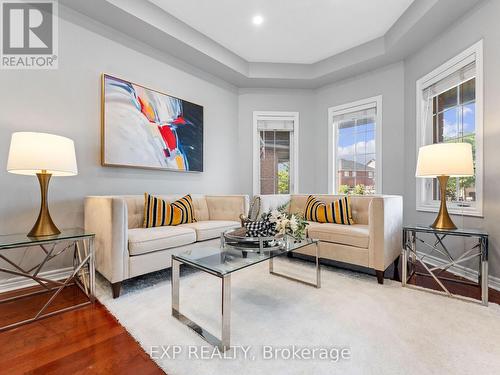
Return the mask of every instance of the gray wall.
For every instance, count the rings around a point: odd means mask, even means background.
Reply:
[[[314,164],[316,155],[315,143],[317,136],[316,126],[314,92],[309,90],[244,89],[243,89],[239,93],[239,124],[238,129],[239,137],[238,141],[239,147],[238,151],[240,188],[243,193],[252,194],[253,153],[252,148],[253,140],[253,111],[282,111],[299,112],[299,192],[313,192],[317,190],[316,183],[316,177]]]
[[[372,72],[368,72],[362,75],[318,89],[316,93],[317,137],[316,135],[317,149],[316,165],[318,170],[317,179],[318,189],[326,193],[328,189],[328,108],[339,105],[375,96],[382,95],[382,141],[383,145],[382,156],[382,192],[386,194],[404,194],[404,181],[403,174],[404,162],[402,157],[403,153],[404,129],[404,68],[403,63],[397,63]]]
[[[404,201],[405,223],[431,223],[436,214],[416,211],[416,182],[414,177],[416,161],[416,100],[415,85],[417,80],[443,63],[484,37],[484,197],[484,218],[463,217],[454,215],[452,218],[459,227],[478,228],[488,231],[490,235],[490,274],[500,277],[500,260],[498,255],[500,250],[500,233],[497,226],[500,221],[500,203],[498,186],[500,186],[500,160],[499,156],[500,134],[500,28],[498,18],[500,14],[500,1],[490,0],[480,4],[464,18],[459,20],[446,32],[405,61],[405,178]],[[459,245],[463,246],[463,241]]]
[[[35,221],[39,204],[39,187],[35,177],[15,175],[5,172],[11,133],[17,131],[36,131],[53,133],[69,137],[75,141],[79,174],[74,177],[53,178],[50,187],[51,212],[56,224],[63,228],[83,226],[83,197],[92,194],[141,194],[145,192],[188,193],[237,193],[241,188],[236,177],[238,166],[234,156],[238,148],[235,140],[238,136],[238,99],[237,90],[229,86],[217,85],[164,63],[78,25],[88,21],[82,16],[66,13],[67,17],[78,17],[76,24],[60,18],[59,27],[59,48],[60,54],[59,69],[52,71],[13,71],[0,70],[0,185],[0,233],[27,232]],[[199,104],[204,106],[205,144],[205,173],[187,173],[100,167],[100,76],[103,71]]]

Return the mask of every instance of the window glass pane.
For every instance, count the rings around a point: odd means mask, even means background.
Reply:
[[[472,79],[466,82],[465,82],[460,85],[460,103],[467,103],[467,102],[475,100],[475,79]]]
[[[375,153],[375,140],[376,136],[375,131],[370,131],[372,132],[366,132],[365,135],[364,141],[365,145],[364,150],[365,148],[365,153],[371,153],[371,154]]]
[[[475,132],[475,102],[470,102],[472,103],[467,104],[462,107],[462,131],[464,136],[467,135],[474,134]]]
[[[448,108],[458,105],[457,87],[455,87],[451,89],[439,95],[438,94],[437,100],[438,112],[442,112]]]
[[[290,133],[286,131],[276,131],[276,151],[277,165],[276,169],[277,173],[277,185],[276,190],[278,194],[288,194],[290,191]]]
[[[289,172],[290,170],[290,166],[289,161],[279,161],[278,164],[278,180],[277,193],[280,194],[289,194],[290,192],[290,176]]]
[[[274,178],[274,165],[275,161],[274,138],[274,131],[260,131],[261,137],[260,164],[260,174],[261,178]]]
[[[376,150],[375,139],[376,137],[375,108],[366,110],[354,111],[350,113],[333,117],[336,144],[335,145],[336,158],[335,162],[336,178],[336,192],[343,193],[366,194],[375,193],[375,154]]]
[[[354,127],[348,128],[339,129],[338,135],[337,148],[337,155],[344,157],[347,159],[353,159],[355,152],[356,139],[356,135],[354,131]]]
[[[473,149],[473,157],[475,162],[475,78],[462,84],[439,95],[434,99],[439,112],[433,116],[434,143],[447,142],[467,142],[471,144]],[[450,178],[446,188],[447,195],[446,200],[456,202],[460,206],[467,206],[476,200],[475,175],[470,177]],[[432,192],[431,196],[435,200],[440,200],[439,182],[435,178],[431,184]],[[459,102],[467,104],[458,105]]]
[[[337,179],[338,183],[337,190],[340,186],[344,186],[348,189],[352,189],[355,185],[355,178],[354,174],[355,174],[353,166],[354,161],[343,158],[339,158],[337,162]]]
[[[476,176],[462,177],[459,178],[459,185],[461,190],[460,199],[466,202],[476,202]],[[476,163],[476,137],[475,133],[466,134],[462,139],[463,142],[466,142],[471,144],[473,152],[473,156],[474,168]],[[465,124],[464,127],[465,130]]]
[[[290,158],[291,132],[282,130],[267,130],[259,132],[260,138],[260,194],[281,194],[290,193],[290,176],[291,162]],[[270,123],[268,127],[271,128]]]
[[[375,130],[375,121],[376,120],[372,119],[367,123],[366,127],[366,131],[369,132],[374,132]]]
[[[459,130],[458,123],[459,119],[458,117],[459,111],[457,107],[449,109],[444,112],[437,115],[437,128],[438,134],[437,138],[438,142],[447,142],[456,141],[459,136]]]
[[[260,180],[261,190],[261,194],[274,194],[275,180],[273,179],[262,179]]]
[[[361,119],[357,121],[355,126],[353,128],[358,137],[365,133],[366,131],[366,121],[364,121]]]

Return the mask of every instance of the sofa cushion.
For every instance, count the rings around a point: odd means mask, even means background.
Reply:
[[[144,219],[144,195],[129,195],[125,196],[115,196],[118,197],[122,197],[125,201],[127,206],[128,222],[128,228],[138,228],[143,227]],[[198,220],[209,220],[209,214],[205,196],[200,194],[191,194],[194,212],[194,217]],[[169,202],[172,202],[183,197],[183,195],[177,194],[164,195],[152,194],[157,197]]]
[[[177,226],[163,226],[165,227],[145,228],[136,228],[128,230],[128,247],[130,255],[138,255],[179,246],[185,245],[196,242],[196,231],[190,228],[184,228]]]
[[[374,199],[380,199],[382,196],[368,195],[350,195],[350,201],[352,212],[352,217],[357,224],[368,225],[370,205]],[[300,195],[292,194],[290,202],[290,213],[302,213],[304,216],[306,202],[309,195]],[[336,195],[314,194],[318,199],[328,204],[333,202],[343,197],[342,195]]]
[[[350,196],[345,196],[335,201],[328,204],[318,199],[315,196],[311,195],[307,198],[304,215],[307,220],[323,223],[331,223],[349,225],[354,224],[351,211],[350,202]]]
[[[241,222],[235,221],[213,220],[207,221],[200,221],[193,223],[183,224],[178,227],[189,228],[196,232],[196,240],[201,241],[216,238],[220,236],[225,230],[233,228],[237,228],[241,226]]]
[[[310,222],[307,228],[308,236],[311,238],[317,239],[321,241],[335,243],[367,249],[369,244],[369,226],[360,224],[350,225],[324,223]]]
[[[160,198],[145,193],[144,214],[144,220],[143,227],[147,228],[163,226],[173,226],[181,224],[195,222],[195,220],[192,199],[189,194],[173,202],[169,202]]]

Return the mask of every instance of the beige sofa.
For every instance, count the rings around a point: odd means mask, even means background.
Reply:
[[[219,237],[223,231],[241,225],[239,215],[248,212],[248,195],[192,195],[195,215],[197,222],[188,224],[151,228],[143,228],[144,212],[144,195],[135,195],[131,196],[90,196],[85,199],[85,229],[95,234],[96,270],[111,282],[114,299],[120,295],[121,281],[151,272],[170,267],[171,263],[171,255],[186,250],[186,246],[199,242]],[[181,197],[181,195],[158,195],[164,200],[173,201]]]
[[[346,225],[310,222],[307,228],[307,236],[320,240],[320,255],[322,259],[327,259],[374,269],[379,283],[383,283],[384,272],[393,262],[395,266],[394,278],[398,278],[397,265],[401,251],[402,235],[402,223],[403,205],[401,196],[381,195],[377,196],[351,196],[351,205],[355,225]],[[288,202],[290,212],[298,212],[303,213],[308,195],[260,195],[261,203],[260,212],[266,212]],[[324,202],[331,202],[340,198],[342,196],[330,195],[314,195]],[[308,255],[315,255],[306,248],[301,253]]]

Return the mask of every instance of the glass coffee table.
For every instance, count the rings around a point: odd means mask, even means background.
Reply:
[[[243,251],[227,245],[208,245],[202,248],[196,248],[177,255],[172,255],[172,315],[197,333],[208,342],[223,351],[230,347],[231,274],[238,271],[265,261],[269,261],[269,273],[318,288],[321,287],[319,252],[319,240],[305,239],[298,242],[288,242],[286,246],[271,249],[261,248],[257,251]],[[217,337],[181,313],[179,304],[180,264],[185,264],[217,277],[221,280],[222,305],[221,310],[221,338]],[[307,246],[315,246],[315,282],[310,282],[274,271],[273,258],[291,253]]]

